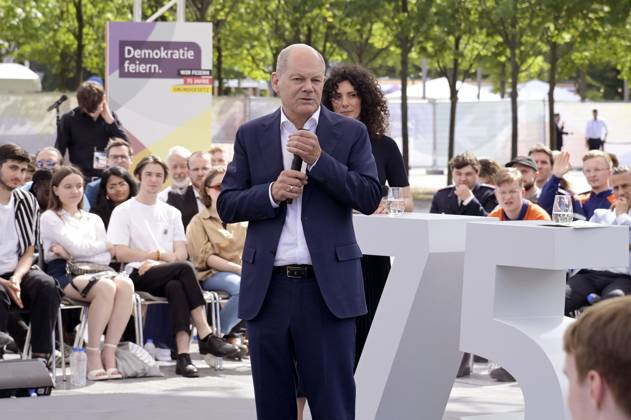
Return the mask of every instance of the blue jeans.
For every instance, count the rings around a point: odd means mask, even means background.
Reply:
[[[241,321],[238,317],[239,290],[240,286],[240,275],[230,272],[217,272],[201,283],[202,288],[207,291],[223,291],[229,294],[230,298],[220,311],[221,323],[221,334],[227,334]]]

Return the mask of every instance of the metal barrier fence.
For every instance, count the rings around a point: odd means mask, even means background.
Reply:
[[[460,102],[457,109],[455,153],[468,150],[481,157],[493,158],[502,163],[510,159],[511,117],[509,100],[502,101]],[[44,146],[53,144],[55,136],[55,114],[45,112],[46,107],[59,97],[59,92],[17,95],[0,95],[0,143],[11,141],[22,145],[33,152]],[[631,165],[631,103],[611,102],[604,103],[558,102],[555,108],[565,123],[565,130],[573,133],[565,138],[565,148],[572,153],[574,166],[580,166],[580,157],[585,151],[584,138],[585,124],[591,116],[591,110],[597,108],[608,125],[609,133],[606,150],[617,153],[623,163]],[[448,129],[450,106],[448,101],[428,101],[417,99],[409,99],[408,104],[410,145],[410,166],[414,168],[429,168],[444,169],[447,163]],[[213,97],[212,132],[209,136],[209,142],[225,144],[233,143],[237,129],[244,122],[273,111],[280,103],[277,97]],[[519,154],[526,154],[529,148],[536,143],[549,143],[547,124],[547,103],[543,101],[520,101],[518,106],[519,130]],[[390,134],[401,146],[400,100],[390,100]],[[72,94],[68,94],[73,100],[65,103],[60,111],[65,112],[77,105]]]

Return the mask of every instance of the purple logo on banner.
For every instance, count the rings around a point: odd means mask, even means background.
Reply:
[[[119,45],[119,78],[179,78],[178,69],[201,68],[201,48],[197,43],[191,42],[133,41],[120,40]]]

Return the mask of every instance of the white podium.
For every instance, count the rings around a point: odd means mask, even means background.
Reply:
[[[362,420],[420,419],[441,420],[462,355],[459,349],[460,316],[466,221],[494,221],[479,217],[412,213],[395,217],[376,215],[372,216],[354,215],[354,225],[358,242],[364,254],[394,256],[393,265],[355,375],[357,385],[356,418]]]
[[[628,262],[628,227],[606,226],[592,228],[548,227],[536,222],[493,222],[469,223],[466,230],[460,348],[498,362],[514,375],[522,390],[525,402],[525,420],[570,420],[565,400],[567,382],[562,372],[564,357],[562,346],[562,335],[572,319],[564,317],[565,275],[568,268],[601,268],[626,266]],[[418,378],[429,386],[431,378]]]

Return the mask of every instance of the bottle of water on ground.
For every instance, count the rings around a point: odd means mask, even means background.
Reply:
[[[73,347],[71,356],[70,357],[70,363],[71,375],[70,379],[71,383],[74,387],[82,387],[86,385],[87,367],[87,356],[84,348]]]

